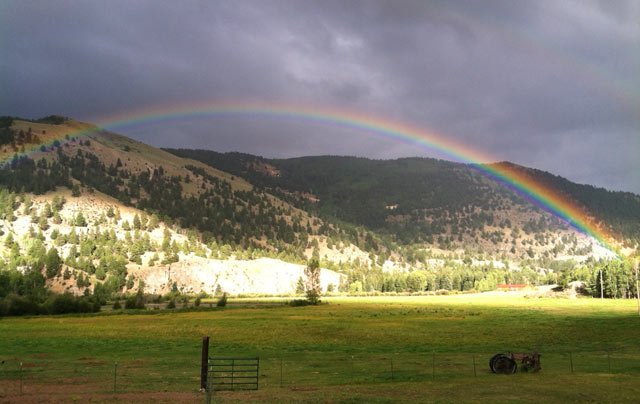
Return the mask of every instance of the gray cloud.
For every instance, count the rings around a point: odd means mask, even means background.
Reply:
[[[640,4],[636,1],[566,1],[548,0],[532,2],[496,1],[333,1],[122,1],[28,1],[8,0],[0,3],[0,113],[34,117],[56,113],[92,121],[111,115],[150,108],[228,99],[329,106],[397,120],[440,134],[500,160],[509,160],[560,174],[578,182],[640,193],[638,152],[640,135],[640,60],[636,57],[640,44]],[[276,157],[321,154],[359,155],[379,158],[422,155],[447,158],[443,153],[333,125],[267,118],[230,116],[169,121],[119,128],[120,132],[156,145],[209,148],[222,151],[235,150]]]

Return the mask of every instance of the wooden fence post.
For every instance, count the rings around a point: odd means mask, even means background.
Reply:
[[[202,340],[201,363],[201,383],[200,387],[201,391],[206,391],[207,387],[208,366],[209,350],[209,336],[204,336]]]
[[[570,366],[571,373],[574,373],[574,367],[573,363],[572,352],[569,352]]]
[[[391,378],[391,380],[394,380],[394,371],[393,362],[393,358],[391,358],[390,361]]]
[[[477,377],[476,365],[475,354],[473,356],[473,365],[474,377]]]

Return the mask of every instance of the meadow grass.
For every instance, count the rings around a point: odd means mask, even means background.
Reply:
[[[471,401],[503,397],[508,401],[631,401],[640,391],[637,381],[640,376],[640,319],[635,301],[583,299],[528,299],[507,294],[482,294],[478,295],[387,297],[334,297],[324,299],[325,304],[314,307],[289,307],[280,299],[230,299],[227,308],[179,312],[166,311],[132,314],[6,318],[0,319],[0,380],[0,396],[21,397],[53,392],[64,398],[71,390],[78,394],[103,395],[113,391],[114,373],[117,393],[194,392],[188,400],[198,398],[200,345],[203,335],[211,336],[211,356],[260,356],[261,363],[259,392],[219,393],[218,401],[330,401],[347,402],[370,401]],[[537,374],[493,375],[488,370],[487,360],[497,351],[541,351],[543,371]],[[19,396],[18,378],[23,377],[23,396]],[[68,386],[60,393],[53,387]]]

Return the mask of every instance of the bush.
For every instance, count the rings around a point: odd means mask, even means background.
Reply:
[[[119,300],[116,300],[114,304],[113,305],[113,310],[120,310],[122,308],[121,304]]]
[[[304,299],[294,299],[289,302],[289,305],[293,307],[300,307],[307,306],[311,303],[308,300]]]
[[[143,299],[140,299],[138,295],[128,297],[125,301],[125,309],[145,309],[145,304]]]
[[[31,315],[36,314],[41,314],[43,311],[42,307],[36,302],[26,297],[17,295],[11,294],[4,299],[4,311],[6,315],[11,316]]]
[[[223,294],[220,298],[216,304],[217,307],[225,307],[227,303],[228,298],[226,293],[223,293]]]
[[[171,299],[168,303],[166,308],[169,309],[174,309],[176,308],[176,304],[175,299]]]
[[[67,293],[59,295],[56,295],[47,300],[45,304],[46,311],[50,314],[79,313],[87,313],[99,311],[99,303],[93,302],[86,298],[79,298]]]
[[[6,315],[11,316],[49,314],[82,313],[100,312],[100,302],[91,298],[74,296],[68,293],[63,294],[51,295],[44,303],[39,303],[35,298],[11,294],[0,300],[0,316]]]

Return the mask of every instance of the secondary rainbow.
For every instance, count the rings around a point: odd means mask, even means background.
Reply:
[[[428,131],[394,120],[366,115],[355,111],[317,106],[306,106],[287,104],[244,102],[219,102],[204,104],[158,107],[108,117],[97,120],[97,128],[69,134],[73,136],[86,136],[103,129],[116,131],[136,126],[167,121],[235,115],[247,118],[252,117],[262,118],[266,117],[290,120],[300,120],[355,129],[364,133],[395,140],[440,152],[460,162],[474,164],[478,170],[500,182],[561,219],[578,230],[592,237],[608,250],[615,251],[609,243],[614,239],[612,235],[596,225],[594,220],[581,207],[549,188],[513,169],[503,165],[486,165],[497,160],[488,155],[480,152],[440,134]]]

